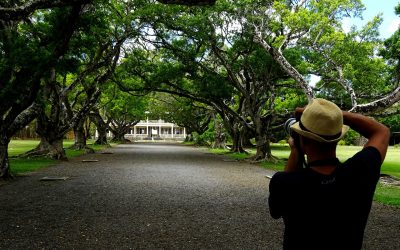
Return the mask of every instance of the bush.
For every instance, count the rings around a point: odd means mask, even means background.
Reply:
[[[287,140],[281,140],[277,143],[282,145],[287,144]]]
[[[356,141],[360,138],[360,134],[357,132],[351,129],[349,129],[349,130],[346,135],[345,135],[341,141],[339,141],[338,145],[355,145]]]

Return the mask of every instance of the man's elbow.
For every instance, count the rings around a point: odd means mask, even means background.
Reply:
[[[387,126],[383,125],[383,127],[382,131],[383,135],[385,138],[387,144],[389,144],[389,143],[391,132],[389,128]]]

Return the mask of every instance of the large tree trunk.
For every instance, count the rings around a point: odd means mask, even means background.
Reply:
[[[264,160],[266,156],[268,153],[271,154],[269,145],[269,141],[267,139],[266,135],[260,134],[257,133],[256,138],[256,154],[254,158],[255,161]]]
[[[37,119],[37,128],[36,133],[40,136],[41,140],[38,146],[34,149],[20,156],[23,157],[30,157],[43,156],[59,160],[59,159],[63,160],[67,159],[63,146],[63,142],[64,134],[59,131],[64,131],[59,126],[59,124],[54,122],[46,117],[42,110]]]
[[[212,148],[219,148],[223,149],[226,148],[226,142],[225,144],[226,138],[226,137],[224,133],[223,132],[223,125],[217,118],[215,114],[213,115],[215,132],[214,137],[214,142],[212,146]]]
[[[20,156],[23,157],[31,157],[44,156],[52,159],[61,160],[67,160],[67,159],[64,148],[63,147],[63,138],[54,138],[53,139],[51,135],[49,135],[45,137],[41,135],[41,140],[38,146],[34,149]]]
[[[97,127],[98,134],[98,138],[96,140],[94,144],[99,145],[109,145],[108,141],[107,140],[107,130],[108,129],[104,128]]]
[[[254,146],[250,140],[250,139],[254,137],[253,133],[251,132],[249,128],[243,127],[243,128],[240,134],[241,138],[241,143],[244,148],[252,148]]]
[[[86,133],[84,127],[85,120],[83,119],[80,121],[79,121],[73,129],[74,131],[74,144],[70,147],[71,149],[80,150],[84,150],[86,154],[87,153],[93,153],[95,152],[92,148],[88,147],[86,143],[87,139]]]
[[[11,137],[18,131],[25,127],[28,124],[36,117],[39,111],[39,106],[33,103],[31,106],[22,112],[18,115],[12,120],[6,119],[11,123],[5,124],[3,123],[0,129],[1,133],[0,138],[0,179],[6,180],[12,177],[10,170],[8,155],[8,147]],[[5,121],[0,121],[3,122]]]
[[[234,124],[234,125],[232,129],[232,140],[233,144],[231,150],[231,152],[244,153],[245,151],[243,148],[241,143],[242,141],[240,134],[240,132],[238,124]]]
[[[71,147],[71,148],[79,150],[87,147],[86,140],[86,136],[84,128],[84,121],[82,120],[80,121],[79,121],[73,129],[74,131],[74,143]]]
[[[129,127],[122,127],[124,128],[119,128],[113,129],[111,130],[113,134],[113,136],[112,141],[120,143],[129,142],[129,140],[125,139],[124,135],[128,133],[129,131]]]
[[[95,125],[97,129],[98,136],[94,144],[99,145],[108,145],[107,138],[107,133],[108,125],[103,119],[100,115],[98,110],[94,110],[94,112],[89,115],[91,116],[89,116],[91,120]]]
[[[0,179],[6,180],[10,178],[11,178],[8,155],[8,147],[9,141],[10,140],[2,138],[4,139],[0,139]]]
[[[270,140],[268,138],[265,143],[265,148],[266,146],[265,150],[266,148],[265,160],[271,162],[277,162],[278,158],[272,155],[271,148]]]
[[[265,127],[267,127],[263,123],[260,117],[259,116],[253,118],[255,129],[255,133],[256,133],[255,137],[256,141],[256,154],[254,158],[255,161],[264,160],[267,154],[270,153],[270,154],[272,153],[267,151],[269,150],[270,152],[269,146],[269,142],[267,136],[267,132],[265,131]]]

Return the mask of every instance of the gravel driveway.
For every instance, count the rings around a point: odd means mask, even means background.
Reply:
[[[10,183],[0,186],[0,249],[281,249],[283,224],[281,220],[271,220],[266,203],[268,192],[268,179],[264,176],[272,172],[244,162],[232,162],[223,157],[210,154],[205,150],[174,144],[149,144],[122,145],[106,150],[114,154],[96,154],[80,157],[28,175]],[[400,209],[374,204],[365,236],[365,249],[400,249]],[[53,181],[39,181],[44,176],[69,177],[65,180]],[[91,162],[85,162],[81,160],[98,160]]]

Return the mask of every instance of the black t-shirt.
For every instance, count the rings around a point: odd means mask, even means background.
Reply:
[[[268,199],[271,216],[276,219],[282,217],[285,223],[284,244],[284,249],[361,249],[365,227],[371,207],[373,196],[380,173],[381,159],[379,151],[372,147],[367,147],[342,164],[339,165],[331,175],[322,175],[309,168],[304,169],[294,172],[278,172],[272,177],[269,187],[270,194]]]

